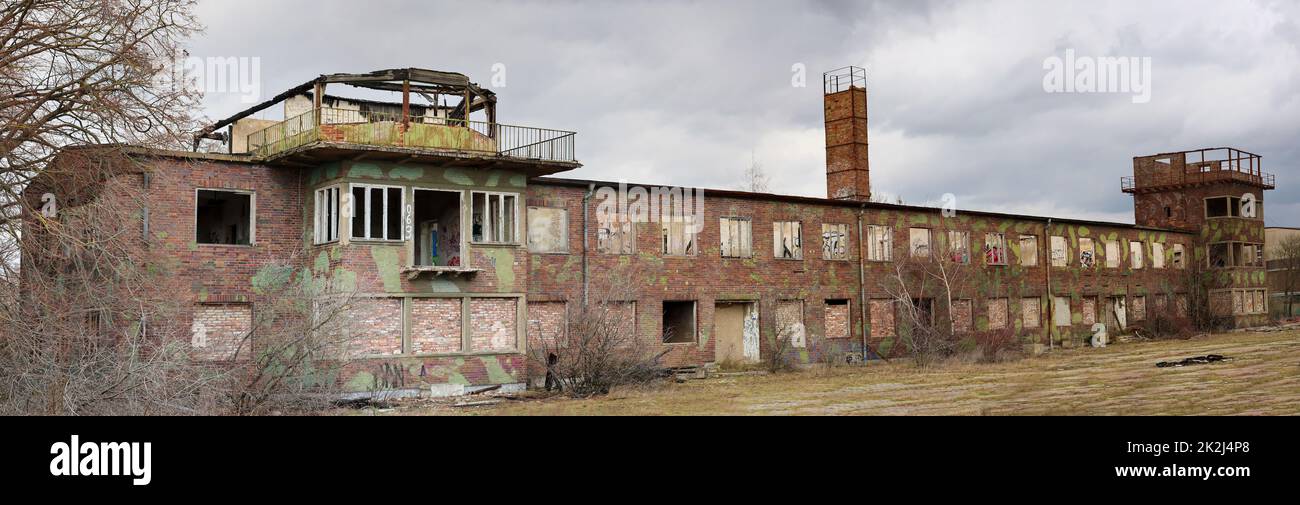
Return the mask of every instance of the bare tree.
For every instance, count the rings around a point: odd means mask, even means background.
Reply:
[[[758,193],[763,193],[769,191],[770,181],[770,177],[751,152],[751,162],[744,172],[744,181],[742,185],[742,190]]]
[[[636,291],[633,274],[615,276],[593,284],[587,303],[568,304],[565,324],[549,332],[544,332],[536,338],[530,336],[528,358],[533,374],[545,373],[548,388],[556,387],[574,398],[608,393],[614,387],[651,382],[665,376],[666,370],[660,361],[668,351],[662,350],[659,341],[636,334],[634,299]]]
[[[193,116],[199,95],[174,77],[171,62],[178,58],[180,43],[200,28],[193,14],[194,0],[13,0],[0,4],[0,217],[10,221],[20,216],[21,191],[62,148],[73,145],[127,144],[148,146],[184,147],[195,124]]]
[[[955,319],[954,302],[971,294],[973,269],[962,259],[955,261],[952,255],[938,253],[927,248],[925,250],[911,251],[908,257],[893,262],[893,271],[880,280],[880,286],[894,303],[897,329],[900,341],[918,366],[928,366],[937,360],[953,353],[957,347],[959,329]]]
[[[1275,244],[1271,253],[1276,266],[1270,276],[1276,276],[1279,280],[1278,284],[1284,292],[1286,297],[1286,317],[1290,317],[1295,313],[1293,308],[1294,300],[1300,290],[1300,234],[1284,237]]]

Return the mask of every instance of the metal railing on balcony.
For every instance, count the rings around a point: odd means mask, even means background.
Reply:
[[[247,140],[248,151],[257,156],[266,157],[317,141],[472,152],[526,160],[576,162],[574,150],[575,132],[456,119],[433,115],[404,116],[399,112],[328,108],[323,107],[309,111],[248,135]]]
[[[1213,148],[1139,158],[1135,160],[1134,176],[1121,177],[1121,191],[1134,192],[1163,189],[1183,185],[1194,185],[1223,182],[1239,182],[1271,188],[1275,187],[1275,175],[1262,171],[1261,156],[1232,148]]]

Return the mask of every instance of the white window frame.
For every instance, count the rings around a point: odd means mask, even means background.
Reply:
[[[521,193],[505,192],[471,191],[470,206],[470,239],[472,244],[480,244],[519,245],[520,241],[519,232],[519,210],[521,206]],[[504,223],[489,223],[491,215],[488,208],[493,196],[497,197],[497,215],[505,217],[505,202],[507,197],[514,198],[512,226],[508,240],[488,240],[493,234],[488,233],[489,224],[495,231],[495,236],[500,237],[506,232]],[[481,213],[484,219],[483,240],[475,240],[473,236],[473,217],[475,213],[475,195],[484,194]]]
[[[338,242],[340,238],[340,212],[344,206],[343,201],[343,185],[337,184],[315,189],[314,224],[314,244],[318,245]],[[328,195],[331,191],[335,192],[332,201]]]
[[[349,228],[361,209],[365,209],[366,215],[363,220],[364,236],[358,236],[355,230],[349,229],[349,235],[352,240],[363,241],[400,242],[405,241],[405,224],[399,222],[398,228],[398,237],[394,238],[380,237],[373,237],[370,230],[372,221],[370,210],[371,189],[381,189],[384,196],[382,207],[383,217],[381,226],[385,235],[389,227],[388,219],[390,212],[389,189],[398,189],[399,199],[398,205],[399,213],[399,220],[406,215],[406,198],[407,190],[405,186],[358,183],[349,183],[348,195],[353,195],[355,188],[364,188],[364,202],[351,202],[351,213],[349,217]]]

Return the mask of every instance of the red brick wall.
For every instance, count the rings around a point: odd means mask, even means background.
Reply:
[[[416,354],[436,354],[460,352],[462,347],[462,300],[458,298],[411,298],[411,353]]]
[[[348,341],[352,355],[397,355],[402,353],[402,306],[403,302],[401,298],[360,298],[351,302],[351,307],[342,315],[344,323],[344,331],[351,337]]]
[[[470,298],[471,352],[509,351],[518,349],[516,328],[517,316],[517,298]]]
[[[200,304],[195,307],[191,329],[191,343],[195,358],[203,360],[216,360],[247,359],[251,354],[251,345],[245,340],[252,328],[252,307],[248,304],[235,304]]]
[[[851,336],[850,327],[851,316],[850,309],[851,304],[825,304],[825,329],[827,338],[848,338]]]

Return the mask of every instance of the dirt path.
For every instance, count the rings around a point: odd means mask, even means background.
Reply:
[[[433,406],[396,409],[397,414],[474,415],[1020,415],[1025,414],[1106,415],[1235,414],[1300,415],[1300,331],[1228,333],[1191,340],[1118,344],[1102,349],[1071,349],[1004,364],[952,364],[921,371],[904,362],[773,375],[719,377],[645,390],[623,391],[591,400],[550,399],[530,401],[511,401],[490,407],[460,408]],[[1206,354],[1221,354],[1234,358],[1230,362],[1174,368],[1156,368],[1155,363]]]

